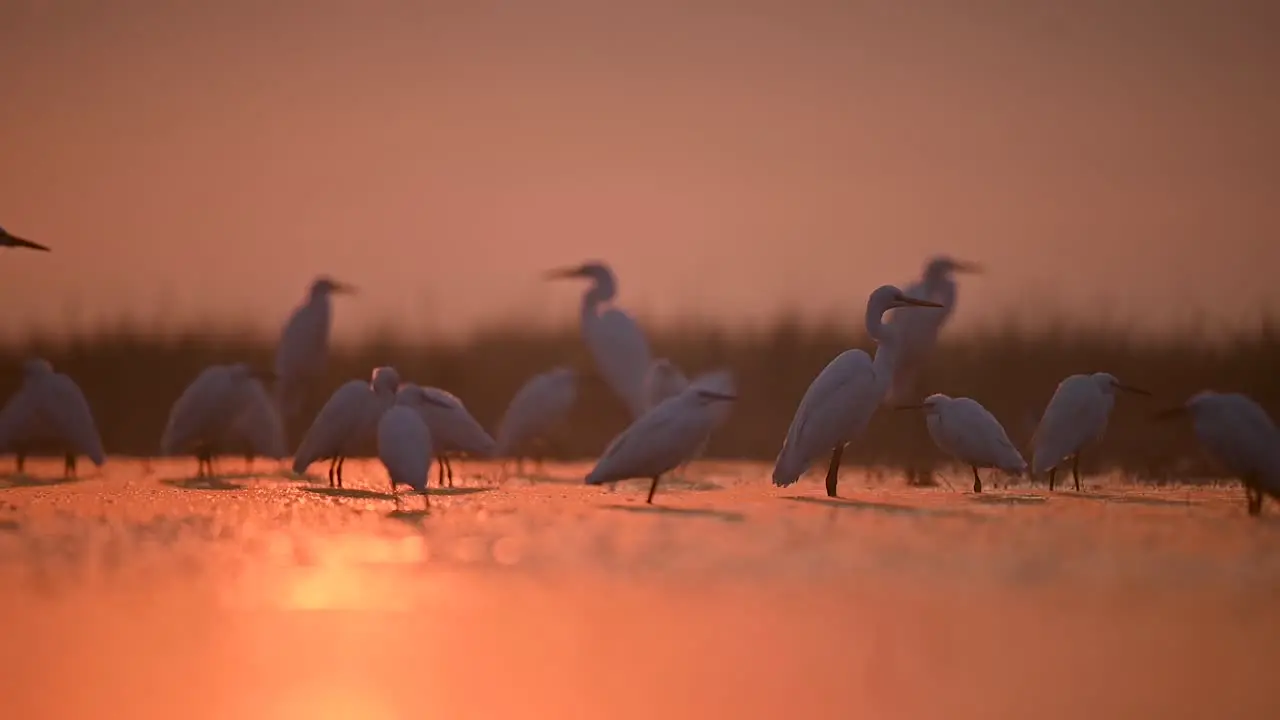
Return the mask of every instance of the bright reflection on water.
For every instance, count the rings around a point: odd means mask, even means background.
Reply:
[[[192,464],[115,461],[101,475],[62,485],[0,478],[0,700],[5,718],[308,718],[832,718],[1280,718],[1280,695],[1271,684],[1280,660],[1280,509],[1269,504],[1262,519],[1247,518],[1238,488],[1154,490],[1100,480],[1083,496],[1024,487],[977,496],[846,476],[848,502],[828,503],[814,479],[782,492],[769,486],[760,466],[707,463],[662,486],[655,508],[644,508],[639,484],[613,492],[581,486],[582,466],[552,468],[533,482],[513,477],[498,488],[496,467],[467,465],[467,489],[432,497],[432,512],[394,514],[376,463],[347,463],[350,491],[340,493],[282,477],[231,478],[212,489],[195,489],[181,477]],[[37,476],[57,477],[57,464],[35,465]]]

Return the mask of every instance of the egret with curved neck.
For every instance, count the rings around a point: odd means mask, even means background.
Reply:
[[[938,309],[909,311],[904,313],[891,312],[888,322],[894,328],[899,340],[893,380],[888,397],[892,402],[905,403],[911,399],[919,372],[936,346],[941,330],[954,312],[958,293],[955,273],[981,273],[979,265],[945,256],[937,256],[927,263],[921,280],[906,288],[905,293],[909,296],[939,303],[942,307]]]
[[[582,297],[580,316],[583,338],[600,374],[613,391],[626,406],[633,418],[637,418],[647,410],[645,381],[651,362],[651,353],[646,338],[635,320],[623,310],[610,306],[617,293],[617,285],[614,274],[605,263],[594,261],[576,267],[553,270],[545,274],[546,279],[587,278],[594,281]]]
[[[774,467],[773,484],[782,487],[792,485],[817,458],[827,452],[832,453],[826,479],[827,496],[836,497],[839,466],[844,447],[861,436],[876,408],[881,404],[892,381],[898,350],[898,334],[892,326],[883,322],[883,314],[895,308],[941,308],[941,303],[909,296],[895,286],[885,285],[876,289],[869,297],[865,318],[867,334],[877,345],[875,359],[860,349],[847,350],[832,360],[813,381],[800,402]]]

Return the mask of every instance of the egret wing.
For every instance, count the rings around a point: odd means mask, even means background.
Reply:
[[[1101,391],[1089,376],[1077,375],[1068,378],[1061,383],[1046,408],[1033,438],[1033,465],[1037,473],[1046,471],[1077,452],[1087,443],[1105,430],[1107,419],[1107,407]]]
[[[498,427],[497,442],[499,454],[505,454],[514,450],[527,439],[547,431],[551,427],[564,420],[576,399],[576,379],[572,373],[553,371],[533,377],[518,390],[505,411]]]
[[[96,465],[101,466],[106,460],[101,439],[89,405],[79,386],[66,374],[54,374],[45,377],[40,384],[40,412],[49,428],[73,450],[88,457]]]
[[[651,354],[646,338],[636,322],[627,313],[615,308],[611,308],[591,318],[586,328],[585,340],[603,378],[627,406],[636,418],[645,411],[644,381],[651,363]]]
[[[863,350],[848,350],[835,357],[819,374],[808,388],[798,407],[775,465],[773,480],[776,485],[785,486],[795,483],[814,458],[850,441],[862,432],[882,398],[878,396],[871,357]]]
[[[345,445],[355,440],[369,418],[369,407],[374,401],[374,395],[367,381],[352,380],[343,384],[333,393],[317,415],[301,442],[294,456],[293,471],[300,474],[312,463],[318,460],[342,454]]]

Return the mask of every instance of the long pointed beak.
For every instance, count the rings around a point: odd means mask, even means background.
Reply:
[[[695,391],[702,397],[714,400],[727,401],[735,401],[739,398],[736,394],[724,393],[700,388]]]
[[[358,294],[358,289],[356,286],[346,283],[334,282],[330,291],[339,294]]]
[[[0,232],[0,245],[11,247],[18,247],[47,252],[52,250],[48,247],[43,245],[5,232]]]
[[[906,296],[903,296],[899,301],[905,304],[912,306],[922,307],[941,308],[946,307],[943,305],[932,301],[924,300]]]
[[[1180,405],[1158,411],[1151,416],[1152,421],[1162,421],[1180,417],[1188,413],[1187,407]]]
[[[976,263],[962,261],[958,261],[953,265],[953,270],[957,272],[976,274],[980,274],[984,272],[982,266]]]
[[[579,268],[573,267],[568,267],[564,268],[558,268],[543,272],[542,276],[544,280],[550,280],[577,277],[580,275]]]
[[[1116,388],[1126,392],[1151,397],[1152,393],[1146,390],[1133,386],[1120,383],[1115,383]]]

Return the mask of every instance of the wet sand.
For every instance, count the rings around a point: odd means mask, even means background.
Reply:
[[[1280,694],[1269,684],[1280,664],[1280,509],[1269,501],[1261,518],[1248,518],[1240,488],[1151,487],[1092,477],[1084,494],[1025,486],[973,495],[959,470],[950,479],[956,490],[906,488],[900,478],[842,475],[842,500],[826,500],[816,474],[790,489],[772,488],[762,464],[706,462],[661,486],[654,507],[644,507],[644,483],[623,483],[616,492],[580,485],[586,465],[561,465],[501,481],[497,466],[458,462],[460,488],[433,493],[429,514],[416,495],[396,514],[377,462],[347,462],[347,491],[270,473],[275,464],[258,461],[256,475],[192,484],[194,462],[117,460],[75,482],[57,483],[61,463],[29,463],[30,478],[0,477],[0,700],[10,718],[310,718],[807,718],[1280,718]],[[243,461],[226,458],[219,471],[240,470]]]

